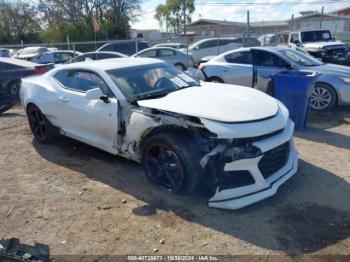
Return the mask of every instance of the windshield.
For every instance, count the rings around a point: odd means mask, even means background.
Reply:
[[[294,62],[300,65],[305,66],[318,66],[323,64],[322,62],[316,59],[309,55],[296,50],[291,49],[289,50],[283,50],[279,51],[280,53]]]
[[[133,68],[116,69],[107,71],[107,73],[129,101],[134,101],[155,98],[163,96],[180,89],[199,85],[199,83],[188,75],[167,64],[153,64],[155,65],[133,67]]]
[[[302,42],[310,42],[327,41],[331,41],[332,39],[330,32],[327,30],[322,30],[320,31],[315,31],[301,32],[301,38]]]

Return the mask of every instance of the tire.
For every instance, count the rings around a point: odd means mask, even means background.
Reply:
[[[38,107],[33,104],[29,104],[27,108],[27,114],[30,127],[33,134],[36,139],[37,140],[41,143],[45,144],[49,144],[57,140],[60,136],[59,129],[56,127],[54,127]]]
[[[181,63],[177,63],[176,62],[175,67],[182,71],[186,71],[187,70],[186,66]]]
[[[224,83],[224,82],[221,78],[217,77],[210,77],[208,80],[208,82],[220,83]]]
[[[178,194],[182,194],[186,195],[192,193],[196,188],[203,174],[203,170],[200,164],[200,158],[193,140],[183,135],[168,133],[161,133],[145,139],[142,149],[142,161],[145,173],[150,182],[168,191]]]
[[[316,84],[312,93],[311,98],[310,106],[312,110],[317,111],[328,111],[334,108],[337,102],[337,95],[336,91],[332,87],[327,84],[323,83],[316,83]]]

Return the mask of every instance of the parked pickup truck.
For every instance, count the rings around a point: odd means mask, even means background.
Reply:
[[[306,51],[313,56],[321,60],[326,63],[332,63],[337,64],[350,65],[350,49],[348,45],[340,41],[336,41],[332,36],[329,30],[311,30],[313,31],[308,31],[290,32],[288,40],[289,46]]]

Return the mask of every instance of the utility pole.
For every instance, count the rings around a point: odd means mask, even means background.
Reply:
[[[184,23],[184,31],[183,29],[184,33],[184,37],[185,36],[187,35],[186,28],[186,0],[183,0],[183,9]]]
[[[292,14],[291,21],[291,31],[294,31],[294,14]]]
[[[249,42],[250,37],[249,39],[250,36],[250,12],[248,9],[247,14],[247,38],[248,40],[247,40],[249,44]]]
[[[321,11],[320,24],[320,29],[322,29],[322,25],[324,12],[324,7],[323,5]]]

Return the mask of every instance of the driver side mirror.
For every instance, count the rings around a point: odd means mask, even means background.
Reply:
[[[89,100],[101,100],[105,102],[105,103],[109,103],[109,98],[102,92],[100,88],[95,88],[88,90],[85,94],[85,98]]]

